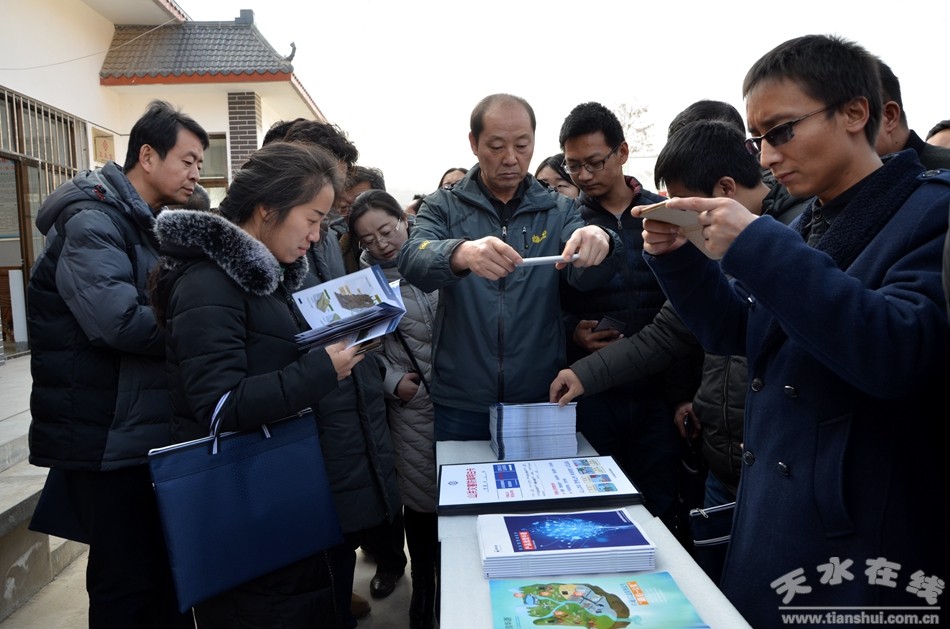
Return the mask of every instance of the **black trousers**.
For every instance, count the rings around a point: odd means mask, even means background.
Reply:
[[[372,555],[377,565],[377,572],[401,575],[404,574],[407,563],[407,558],[404,550],[406,542],[402,510],[399,510],[395,515],[392,522],[386,521],[377,526],[365,531],[360,546]]]
[[[438,518],[436,513],[428,513],[415,511],[408,507],[404,507],[404,516],[406,537],[411,563],[411,577],[415,588],[416,581],[420,579],[420,585],[434,591],[435,581],[438,563]]]
[[[89,537],[89,549],[86,576],[86,587],[89,597],[89,629],[165,629],[194,628],[194,622],[190,611],[184,615],[178,612],[165,545],[161,530],[155,497],[147,465],[141,465],[107,472],[65,471],[66,491],[72,508]]]

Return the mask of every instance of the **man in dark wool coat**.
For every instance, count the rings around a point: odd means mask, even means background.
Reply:
[[[708,352],[747,355],[749,388],[745,414],[743,464],[731,543],[721,583],[722,590],[753,627],[822,627],[911,613],[920,624],[940,624],[943,591],[948,574],[948,537],[938,524],[937,506],[948,494],[944,441],[936,436],[944,416],[929,409],[943,408],[950,371],[950,333],[941,281],[941,259],[950,203],[950,171],[925,171],[911,149],[880,158],[874,148],[882,108],[876,56],[840,37],[809,35],[782,43],[753,64],[742,85],[751,137],[745,144],[795,197],[815,199],[789,227],[768,216],[756,216],[730,197],[671,199],[668,207],[697,212],[706,249],[722,260],[720,265],[691,244],[678,226],[644,220],[645,255],[674,306]]]

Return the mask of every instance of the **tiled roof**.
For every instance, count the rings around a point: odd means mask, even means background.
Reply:
[[[100,78],[103,83],[132,81],[153,78],[203,82],[232,81],[242,78],[249,81],[274,79],[280,77],[288,81],[293,71],[292,64],[270,46],[251,21],[238,19],[233,22],[201,22],[189,21],[169,24],[156,28],[152,26],[116,26],[112,44],[100,71]]]

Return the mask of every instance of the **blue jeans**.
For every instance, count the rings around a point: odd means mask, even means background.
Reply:
[[[735,497],[724,483],[716,477],[714,473],[710,471],[707,475],[705,489],[704,508],[708,508],[724,504],[735,501]]]
[[[489,424],[490,420],[488,408],[483,412],[470,411],[441,405],[434,403],[434,424],[436,441],[446,441],[491,440]]]

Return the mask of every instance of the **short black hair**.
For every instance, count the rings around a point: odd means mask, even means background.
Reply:
[[[344,186],[346,190],[356,185],[364,182],[368,183],[371,190],[386,190],[385,179],[381,169],[359,165],[355,165],[348,173]]]
[[[881,86],[878,59],[858,44],[837,36],[825,35],[808,35],[783,42],[764,55],[750,68],[743,82],[742,94],[745,99],[751,90],[762,82],[786,80],[792,81],[810,97],[830,107],[839,108],[857,98],[867,99],[869,116],[864,131],[869,144],[874,147],[882,118]],[[829,111],[826,116],[830,118],[834,113]]]
[[[907,119],[902,101],[901,90],[899,80],[890,67],[883,60],[878,59],[879,76],[881,84],[881,94],[882,106],[888,102],[893,101],[900,107],[900,123],[907,127]]]
[[[219,207],[220,214],[235,224],[241,225],[248,221],[257,207],[262,205],[273,211],[275,224],[282,222],[293,208],[309,201],[325,187],[330,185],[336,194],[342,185],[335,157],[325,149],[312,143],[295,143],[278,141],[271,143],[252,153],[242,167],[234,175],[226,194]]]
[[[687,188],[712,196],[717,182],[724,176],[730,177],[743,186],[751,188],[762,182],[762,170],[755,157],[751,155],[745,147],[745,134],[736,129],[731,123],[715,120],[699,120],[687,124],[673,134],[659,153],[654,170],[656,187],[660,188],[661,182],[676,182]]]
[[[296,121],[290,126],[284,136],[283,140],[289,142],[304,142],[318,145],[327,150],[341,161],[346,163],[351,170],[359,158],[359,153],[354,144],[350,142],[343,130],[333,124],[304,119]]]
[[[207,132],[191,117],[174,108],[167,102],[160,100],[152,100],[146,111],[132,127],[123,171],[128,174],[138,163],[141,150],[144,145],[150,145],[163,161],[169,150],[175,146],[178,140],[179,131],[186,130],[196,135],[205,150],[210,144]]]
[[[927,134],[926,139],[930,140],[929,139],[933,136],[940,132],[945,130],[950,129],[950,119],[939,121]]]
[[[575,106],[562,123],[559,135],[559,144],[562,151],[568,139],[597,132],[602,132],[607,143],[611,148],[615,148],[625,141],[623,128],[617,116],[605,106],[596,102],[586,102]]]
[[[688,123],[700,120],[717,120],[729,123],[736,127],[738,131],[744,135],[746,131],[744,120],[739,111],[732,105],[723,101],[704,99],[693,103],[676,115],[669,125],[668,130],[668,138]]]
[[[262,142],[262,146],[265,146],[275,141],[283,140],[290,127],[297,122],[305,120],[305,118],[299,117],[293,120],[283,120],[275,122],[266,133]]]

